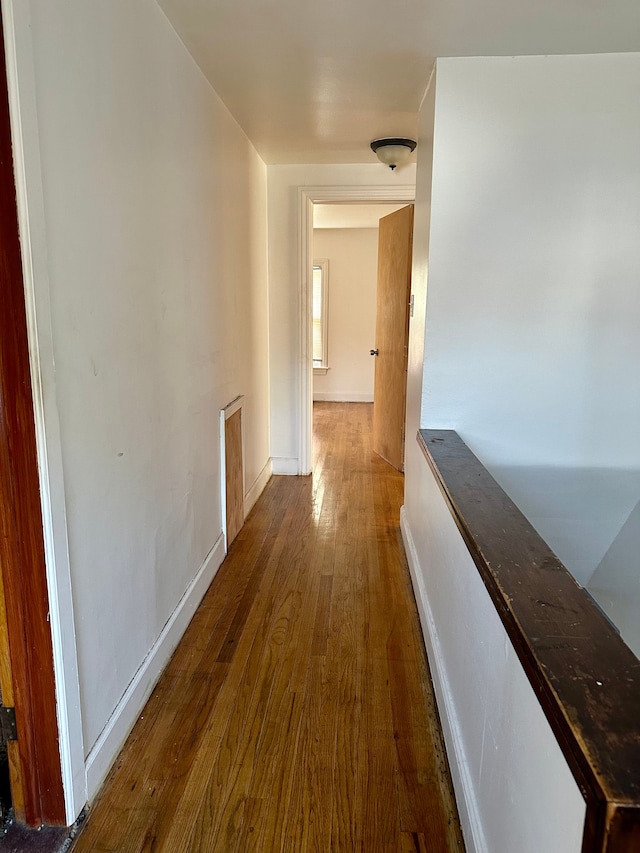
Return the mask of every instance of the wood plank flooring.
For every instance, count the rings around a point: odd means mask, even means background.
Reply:
[[[464,850],[411,585],[399,535],[399,513],[404,477],[371,452],[371,405],[317,403],[314,408],[314,473],[312,477],[273,477],[238,536],[124,748],[73,847],[73,853],[201,853],[307,853],[444,853]]]

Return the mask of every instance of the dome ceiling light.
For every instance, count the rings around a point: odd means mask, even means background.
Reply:
[[[416,141],[406,138],[381,138],[370,142],[371,148],[381,162],[389,166],[391,170],[395,170],[397,166],[405,164],[416,147]]]

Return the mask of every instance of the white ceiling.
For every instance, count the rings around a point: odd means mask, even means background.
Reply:
[[[601,53],[640,50],[640,0],[397,0],[391,3],[381,0],[158,0],[170,21],[232,114],[243,128],[266,163],[377,163],[368,143],[378,136],[415,135],[417,113],[435,56]]]
[[[407,205],[405,204],[364,204],[360,203],[336,204],[316,203],[313,207],[313,225],[314,229],[351,228],[379,228],[379,219]]]

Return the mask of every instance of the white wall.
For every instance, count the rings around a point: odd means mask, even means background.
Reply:
[[[638,501],[590,579],[587,587],[589,591],[619,629],[623,638],[639,658],[640,656],[640,551],[638,547],[640,540],[640,501]]]
[[[378,163],[369,165],[285,165],[268,167],[269,287],[271,410],[271,455],[278,469],[297,471],[300,453],[299,440],[301,403],[299,398],[301,365],[300,354],[298,256],[298,187],[404,186],[415,183],[415,164],[410,164],[394,172]]]
[[[640,116],[640,54],[447,59],[438,61],[428,321],[423,424],[461,428],[476,452],[489,464],[640,468],[640,390],[635,369],[640,356],[640,289],[637,285],[640,264]]]
[[[55,400],[59,416],[85,753],[88,757],[90,795],[101,778],[221,558],[219,410],[241,392],[244,396],[246,485],[250,488],[269,460],[269,426],[266,166],[196,66],[154,0],[135,0],[115,4],[106,0],[34,0],[30,4],[34,62],[33,92],[39,129],[39,165],[33,156],[26,169],[42,168],[43,230],[32,233],[33,244],[48,253],[48,279],[36,277],[36,289],[48,291],[55,372]],[[49,317],[39,316],[39,336],[46,338]]]
[[[622,528],[640,497],[640,470],[603,467],[535,466],[491,465],[491,473],[564,563],[581,585],[587,585]]]
[[[313,400],[334,400],[364,402],[373,402],[374,380],[374,360],[369,351],[375,346],[378,228],[337,228],[333,229],[314,229],[313,238],[314,258],[328,259],[328,359],[329,369],[325,375],[314,373],[313,384]]]
[[[317,229],[378,228],[380,219],[404,207],[406,203],[385,204],[381,202],[372,204],[360,203],[347,204],[343,203],[316,203],[313,208],[313,227]]]
[[[431,254],[422,418],[423,426],[456,428],[582,584],[587,583],[640,498],[640,389],[636,376],[640,355],[640,240],[640,54],[447,59],[438,62]]]
[[[428,287],[430,309],[432,271],[430,265],[431,210],[433,125],[437,86],[431,85],[421,111],[415,212],[412,287],[415,311],[410,323],[407,393],[407,430],[405,476],[405,505],[402,511],[402,529],[431,667],[466,846],[469,853],[579,853],[581,846],[585,805],[492,602],[414,437],[420,424],[425,342],[425,313]]]

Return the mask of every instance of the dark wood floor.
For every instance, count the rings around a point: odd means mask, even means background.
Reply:
[[[247,520],[114,767],[72,851],[181,853],[201,851],[285,853],[445,853],[463,848],[411,584],[399,536],[399,514],[404,478],[371,452],[371,406],[366,404],[315,404],[314,477],[274,477]]]

